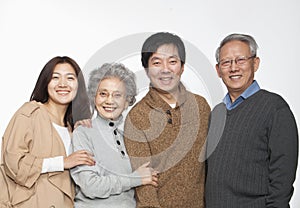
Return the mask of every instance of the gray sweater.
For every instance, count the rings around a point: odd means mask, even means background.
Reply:
[[[92,120],[92,128],[88,128],[80,126],[73,132],[73,138],[72,140],[74,151],[81,150],[87,150],[94,154],[96,162],[96,166],[77,166],[71,170],[71,175],[76,184],[75,208],[89,207],[94,208],[119,208],[134,208],[136,204],[134,197],[134,190],[131,188],[141,185],[141,180],[136,173],[132,173],[131,165],[124,146],[122,130],[118,128],[122,123],[122,117],[117,121],[106,120],[98,116]]]
[[[293,192],[293,184],[295,177],[297,165],[298,149],[298,132],[294,117],[287,103],[278,95],[268,92],[264,90],[260,90],[246,100],[233,110],[227,110],[226,122],[222,136],[214,151],[207,160],[206,197],[206,208],[213,208],[285,208],[289,207],[289,202]],[[208,138],[208,150],[214,142],[212,138]]]

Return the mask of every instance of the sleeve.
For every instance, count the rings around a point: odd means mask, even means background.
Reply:
[[[50,158],[46,158],[43,160],[42,169],[41,173],[53,172],[60,171],[64,171],[64,165],[63,156],[58,156],[56,157]]]
[[[143,164],[149,161],[151,156],[151,151],[145,135],[142,130],[138,128],[135,121],[130,118],[135,118],[135,116],[131,116],[133,112],[131,111],[126,118],[125,122],[124,131],[124,141],[126,148],[126,150],[130,158],[132,169],[135,170]],[[145,208],[149,207],[154,208],[159,208],[161,207],[159,203],[157,192],[157,188],[151,185],[145,185],[136,187],[136,192],[137,208]],[[136,115],[140,117],[142,115]]]
[[[92,199],[95,198],[107,198],[111,195],[117,195],[130,189],[136,186],[141,185],[141,178],[135,173],[128,175],[118,175],[111,172],[106,171],[101,165],[101,161],[96,161],[96,165],[94,166],[81,165],[71,169],[71,175],[74,181],[79,187],[81,192],[87,197]],[[94,153],[93,147],[88,135],[80,131],[80,127],[74,131],[73,136],[72,142],[74,151],[82,150],[86,150],[92,153]]]
[[[289,107],[285,107],[278,110],[277,111],[274,117],[271,129],[269,136],[269,155],[270,159],[269,168],[269,194],[267,197],[267,207],[270,208],[278,207],[279,208],[289,208],[289,202],[292,196],[294,190],[293,185],[295,178],[297,166],[298,156],[298,133],[296,123],[293,115]]]
[[[3,149],[3,158],[5,171],[8,176],[16,183],[27,188],[31,188],[41,174],[42,166],[43,159],[31,154],[30,149],[33,142],[33,128],[31,118],[22,114],[15,114],[11,120],[4,134],[3,138],[5,145]]]

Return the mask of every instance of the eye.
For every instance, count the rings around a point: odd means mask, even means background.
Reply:
[[[223,66],[230,66],[231,64],[231,60],[224,60],[220,62],[220,65]]]
[[[172,59],[168,62],[173,65],[177,64],[178,60],[176,59]]]
[[[114,93],[113,97],[118,98],[122,97],[122,94],[120,93]]]
[[[99,95],[102,97],[107,97],[107,93],[105,92],[99,92]]]
[[[239,64],[244,64],[245,63],[247,59],[244,57],[239,57],[236,59],[236,63]]]
[[[56,80],[60,78],[59,77],[58,75],[53,75],[52,78],[52,80]]]
[[[154,63],[153,61],[153,65],[157,66],[161,64],[160,63],[159,61],[155,61]]]
[[[161,64],[161,60],[157,58],[153,58],[151,61],[151,65],[155,66],[159,66]]]
[[[66,78],[69,80],[72,81],[76,79],[74,76],[70,76]]]

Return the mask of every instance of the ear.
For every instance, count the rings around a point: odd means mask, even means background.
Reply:
[[[94,108],[97,112],[98,110],[96,103],[96,97],[95,95],[93,102],[94,100],[93,106],[94,104]]]
[[[219,78],[223,77],[221,75],[221,70],[218,64],[216,64],[215,67],[216,70]]]
[[[182,64],[181,69],[181,74],[184,72],[184,68],[185,64]]]
[[[148,76],[149,79],[149,68],[144,68],[145,71],[147,76]]]
[[[260,64],[260,58],[259,57],[255,57],[254,60],[254,71],[255,73],[258,69]]]
[[[128,109],[129,105],[129,103],[126,99],[125,106],[125,110]]]

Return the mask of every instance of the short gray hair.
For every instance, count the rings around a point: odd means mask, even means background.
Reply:
[[[90,101],[92,109],[93,112],[95,108],[94,104],[94,100],[98,89],[99,83],[103,80],[107,78],[113,78],[111,77],[118,78],[124,82],[126,90],[126,98],[130,106],[134,104],[136,100],[135,96],[137,95],[137,91],[135,79],[135,74],[130,70],[120,63],[105,63],[99,68],[92,70],[89,75],[90,75],[88,85],[88,94]]]
[[[220,59],[220,51],[221,49],[226,43],[237,40],[245,43],[249,46],[250,50],[251,56],[256,56],[257,54],[258,45],[257,44],[255,40],[252,36],[244,34],[241,34],[233,33],[224,38],[221,42],[219,46],[216,51],[215,56],[217,63],[219,63]]]

